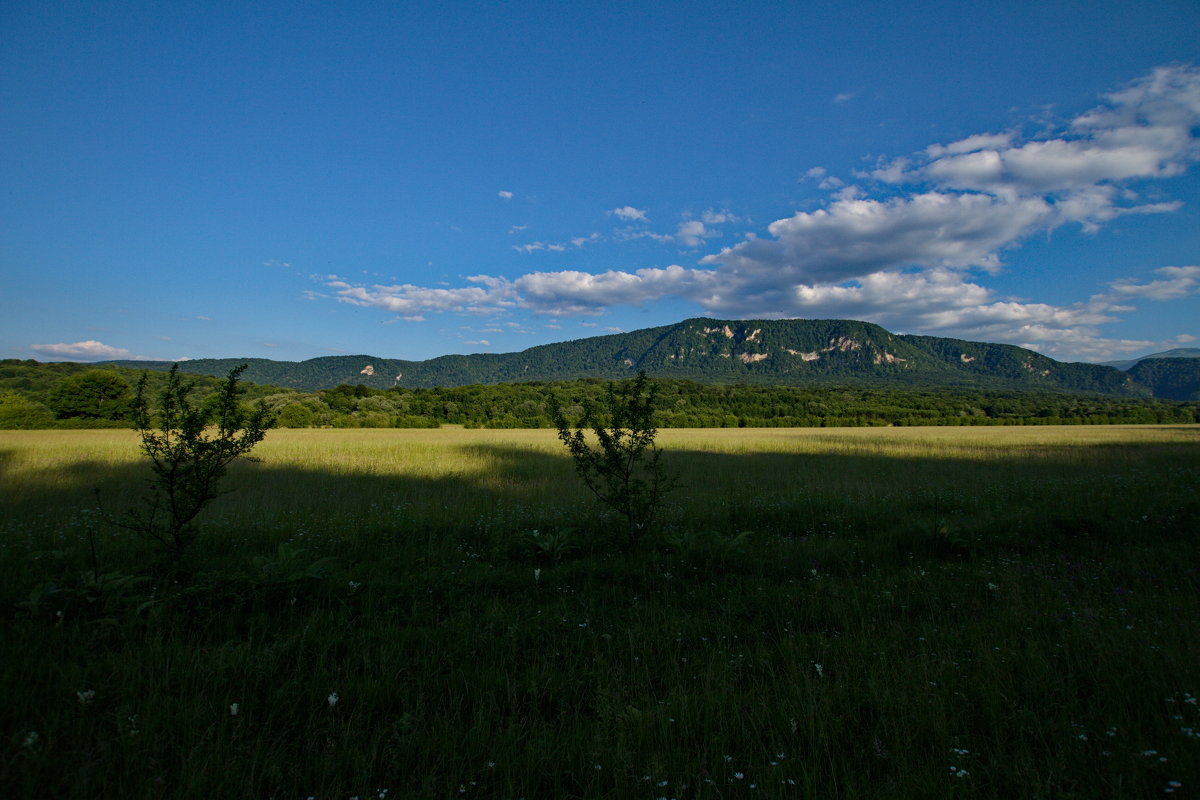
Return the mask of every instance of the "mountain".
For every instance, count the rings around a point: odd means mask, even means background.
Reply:
[[[1099,393],[1134,397],[1151,395],[1149,390],[1121,371],[1108,366],[1059,362],[1025,348],[936,337],[894,334],[875,324],[845,320],[723,320],[697,318],[666,326],[537,346],[520,352],[499,354],[448,355],[424,361],[386,359],[368,355],[328,356],[294,363],[259,359],[198,359],[180,363],[181,371],[221,377],[237,364],[248,364],[244,380],[311,391],[343,384],[363,384],[372,388],[452,386],[590,378],[620,379],[644,370],[651,376],[689,379],[710,384],[756,383],[801,386],[853,385],[923,387],[957,387]],[[108,363],[143,369],[168,370],[172,362],[114,361]]]
[[[1146,358],[1139,361],[1128,371],[1129,376],[1139,383],[1149,388],[1155,397],[1166,399],[1184,401],[1193,401],[1200,400],[1200,358],[1188,357],[1173,357],[1169,358]]]
[[[1177,348],[1170,350],[1156,353],[1130,360],[1107,362],[1101,362],[1105,366],[1111,366],[1124,371],[1128,371],[1142,361],[1153,359],[1200,359],[1200,348]]]

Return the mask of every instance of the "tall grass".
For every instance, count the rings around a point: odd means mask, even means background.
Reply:
[[[5,743],[0,769],[5,796],[102,797],[1136,797],[1195,793],[1200,786],[1198,499],[1200,428],[1140,427],[662,431],[659,436],[682,487],[668,498],[659,543],[628,553],[607,541],[614,522],[585,494],[552,431],[275,431],[231,474],[182,573],[156,570],[154,549],[105,525],[95,506],[94,487],[111,513],[137,500],[146,473],[130,431],[1,433],[0,600],[6,656],[0,666]]]

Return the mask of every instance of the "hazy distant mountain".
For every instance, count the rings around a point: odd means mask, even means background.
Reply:
[[[871,323],[843,320],[723,320],[697,318],[666,326],[537,346],[520,352],[500,354],[448,355],[424,361],[395,360],[366,355],[328,356],[294,363],[261,359],[198,359],[180,363],[183,371],[220,377],[240,362],[250,365],[242,377],[249,381],[313,391],[342,384],[362,384],[377,388],[450,386],[591,378],[611,379],[628,377],[643,369],[651,376],[681,378],[710,383],[763,383],[793,385],[945,386],[1103,393],[1130,396],[1150,396],[1150,391],[1121,371],[1108,366],[1059,362],[1021,347],[925,336],[897,335]],[[167,370],[172,362],[115,361],[110,363],[145,369]]]
[[[1195,359],[1200,358],[1200,348],[1178,348],[1152,354],[1129,360],[1122,361],[1100,362],[1105,366],[1111,366],[1121,370],[1128,371],[1141,361],[1153,359]]]
[[[1200,400],[1200,358],[1192,357],[1172,357],[1168,358],[1147,358],[1139,360],[1127,373],[1137,382],[1149,388],[1155,397],[1172,400],[1187,401]]]

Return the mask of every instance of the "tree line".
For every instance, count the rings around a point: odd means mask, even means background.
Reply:
[[[802,388],[772,385],[713,385],[678,379],[656,379],[657,402],[653,420],[658,427],[812,427],[940,425],[1200,423],[1200,403],[1092,395],[974,389],[946,389],[843,387]],[[554,382],[537,382],[422,389],[382,389],[347,384],[311,393],[245,383],[244,403],[263,400],[276,416],[278,427],[389,428],[431,428],[449,424],[475,428],[554,428],[555,420],[550,395],[556,394],[567,417],[578,418],[587,404],[599,405],[608,383],[600,378]],[[125,368],[96,369],[81,365],[0,362],[0,428],[130,427],[132,390],[141,372]],[[219,379],[192,376],[202,393],[216,394]],[[150,392],[157,391],[166,374],[149,372]]]

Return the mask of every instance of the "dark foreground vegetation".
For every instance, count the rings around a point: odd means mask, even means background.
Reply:
[[[1128,797],[1188,796],[1200,789],[1200,572],[1195,557],[1200,526],[1200,444],[1196,428],[1133,428],[661,432],[665,463],[678,473],[680,487],[666,497],[655,533],[631,548],[618,544],[619,519],[586,496],[553,431],[274,431],[254,452],[264,460],[231,466],[225,494],[200,517],[201,535],[179,561],[97,518],[93,486],[111,508],[135,502],[148,475],[132,431],[4,432],[0,442],[6,489],[0,502],[1,796],[72,798],[691,798]]]
[[[885,388],[845,385],[834,388],[806,388],[764,385],[707,385],[688,380],[658,379],[659,401],[654,417],[659,428],[732,427],[826,427],[940,425],[1178,424],[1200,422],[1200,402],[1024,390]],[[600,401],[608,383],[597,379],[421,389],[380,389],[347,384],[311,393],[247,384],[246,402],[264,399],[276,414],[280,427],[393,428],[433,428],[446,424],[489,429],[554,427],[549,395],[558,392],[570,413],[578,414],[586,403]],[[0,363],[0,429],[129,427],[132,389],[142,373],[129,368],[7,361]],[[151,394],[157,392],[166,380],[166,373],[148,372]],[[215,391],[220,381],[216,378],[191,375],[200,388]]]

